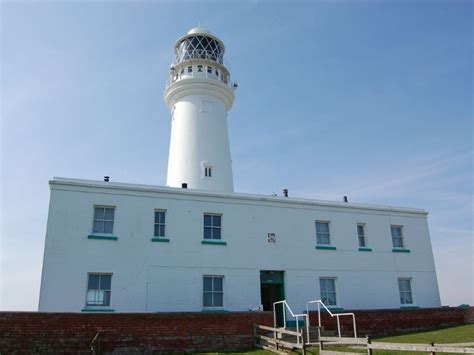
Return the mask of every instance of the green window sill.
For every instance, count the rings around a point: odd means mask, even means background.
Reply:
[[[171,241],[167,238],[159,237],[160,238],[156,237],[155,237],[151,238],[152,243],[153,242],[157,242],[168,243]]]
[[[315,248],[319,250],[336,250],[336,247],[332,246],[329,246],[317,245]]]
[[[405,310],[410,310],[419,309],[419,307],[414,305],[410,305],[404,306],[403,305],[399,308]]]
[[[96,308],[98,309],[90,308],[85,308],[80,311],[82,312],[97,312],[106,313],[115,312],[115,310],[114,309],[106,308]]]
[[[212,245],[226,245],[228,244],[224,241],[220,241],[216,240],[218,241],[208,240],[203,240],[202,239],[201,244]]]
[[[370,248],[365,247],[361,247],[357,250],[365,252],[372,252],[372,249]]]
[[[394,248],[393,247],[392,252],[401,253],[410,253],[410,250],[409,249],[399,248]]]
[[[111,236],[103,235],[96,235],[92,234],[94,235],[88,235],[88,239],[105,240],[118,240],[118,238],[117,236],[109,235]]]

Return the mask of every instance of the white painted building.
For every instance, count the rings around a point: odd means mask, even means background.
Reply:
[[[39,310],[66,312],[97,311],[136,312],[222,310],[245,311],[260,306],[268,310],[273,301],[285,298],[297,311],[302,310],[307,301],[321,298],[332,308],[363,309],[414,307],[440,307],[440,301],[426,212],[420,209],[401,208],[238,193],[234,192],[227,128],[227,113],[233,104],[235,87],[223,60],[224,43],[203,28],[195,28],[177,41],[175,48],[176,59],[170,70],[170,78],[164,96],[172,116],[172,124],[167,187],[60,178],[50,180],[51,196],[46,238]]]

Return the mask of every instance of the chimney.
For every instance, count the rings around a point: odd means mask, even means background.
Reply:
[[[349,197],[345,196],[343,197],[343,201],[347,203],[348,202],[348,198]]]
[[[187,183],[182,183],[182,187],[183,189],[187,189],[188,186]]]
[[[283,191],[284,197],[288,197],[288,189],[283,189]]]
[[[109,182],[110,177],[108,176],[104,176],[104,182]]]

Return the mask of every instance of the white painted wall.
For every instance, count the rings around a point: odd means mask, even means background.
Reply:
[[[39,311],[77,312],[84,308],[88,272],[113,272],[111,308],[119,312],[202,311],[202,276],[208,274],[224,276],[224,309],[231,311],[243,311],[260,303],[260,270],[285,270],[285,297],[296,311],[303,310],[306,301],[320,298],[319,277],[337,277],[338,306],[350,309],[400,308],[397,277],[411,277],[415,302],[418,307],[439,307],[440,301],[426,216],[422,210],[403,209],[278,197],[237,194],[227,194],[149,186],[66,179],[51,180],[51,200],[47,229]],[[93,205],[115,205],[114,235],[118,237],[117,241],[90,240],[86,237],[92,232]],[[202,245],[204,212],[222,213],[222,236],[227,246]],[[330,220],[332,245],[338,250],[316,250],[315,220]],[[166,209],[166,233],[170,243],[152,242],[155,209]],[[392,253],[390,224],[403,224],[405,242],[411,253]],[[365,223],[368,243],[373,252],[358,252],[356,223]],[[268,232],[276,233],[276,244],[267,243]]]

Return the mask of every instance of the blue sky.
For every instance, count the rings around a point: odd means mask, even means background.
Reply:
[[[162,98],[175,39],[200,23],[225,41],[232,78],[240,83],[235,103],[228,120],[236,191],[270,195],[288,187],[291,196],[338,200],[345,194],[354,202],[425,208],[430,212],[429,222],[442,300],[444,305],[474,304],[473,179],[473,3],[468,1],[241,1],[229,2],[207,1],[76,1],[64,2],[1,1],[1,256],[0,310],[37,310],[49,194],[48,181],[53,176],[98,179],[110,174],[112,181],[165,185],[171,118]]]

